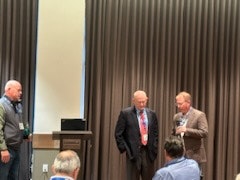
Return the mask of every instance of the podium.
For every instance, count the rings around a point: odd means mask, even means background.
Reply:
[[[78,180],[84,180],[85,178],[86,158],[85,160],[86,154],[86,147],[89,143],[86,142],[91,139],[92,135],[92,132],[90,131],[53,131],[52,134],[52,139],[55,140],[60,140],[60,151],[65,150],[74,150],[78,155],[80,159],[81,163],[80,171],[78,176]]]

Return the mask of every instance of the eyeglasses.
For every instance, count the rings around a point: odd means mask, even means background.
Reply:
[[[175,106],[179,107],[183,105],[185,102],[181,102],[183,103],[175,103]]]

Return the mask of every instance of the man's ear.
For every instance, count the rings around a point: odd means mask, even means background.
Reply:
[[[51,167],[51,169],[54,175],[55,173],[56,175],[55,169],[53,164]]]
[[[77,179],[79,172],[80,168],[76,168],[73,172],[74,179],[77,180]]]
[[[164,148],[165,161],[167,162],[171,159],[166,150]]]
[[[164,150],[164,155],[166,158],[167,154],[167,153],[165,149]]]

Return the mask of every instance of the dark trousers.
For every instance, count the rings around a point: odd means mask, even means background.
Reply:
[[[141,180],[147,180],[152,179],[152,178],[154,174],[154,163],[150,161],[150,160],[147,154],[147,149],[146,147],[142,147],[140,151],[140,154],[138,159],[136,160],[138,161],[131,161],[127,156],[126,164],[127,162],[127,167],[126,165],[127,171],[127,180],[140,180],[140,176],[141,178]]]
[[[0,159],[0,180],[16,180],[18,179],[18,175],[20,160],[20,156],[19,151],[8,148],[8,150],[10,154],[10,161],[7,163],[3,163]]]

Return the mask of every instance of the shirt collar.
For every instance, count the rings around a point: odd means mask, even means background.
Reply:
[[[54,175],[56,176],[53,176],[52,175],[51,180],[74,180],[74,179],[68,176],[60,176]]]
[[[170,165],[178,163],[184,161],[186,159],[183,155],[182,157],[173,159],[168,162],[164,165],[166,167]]]

